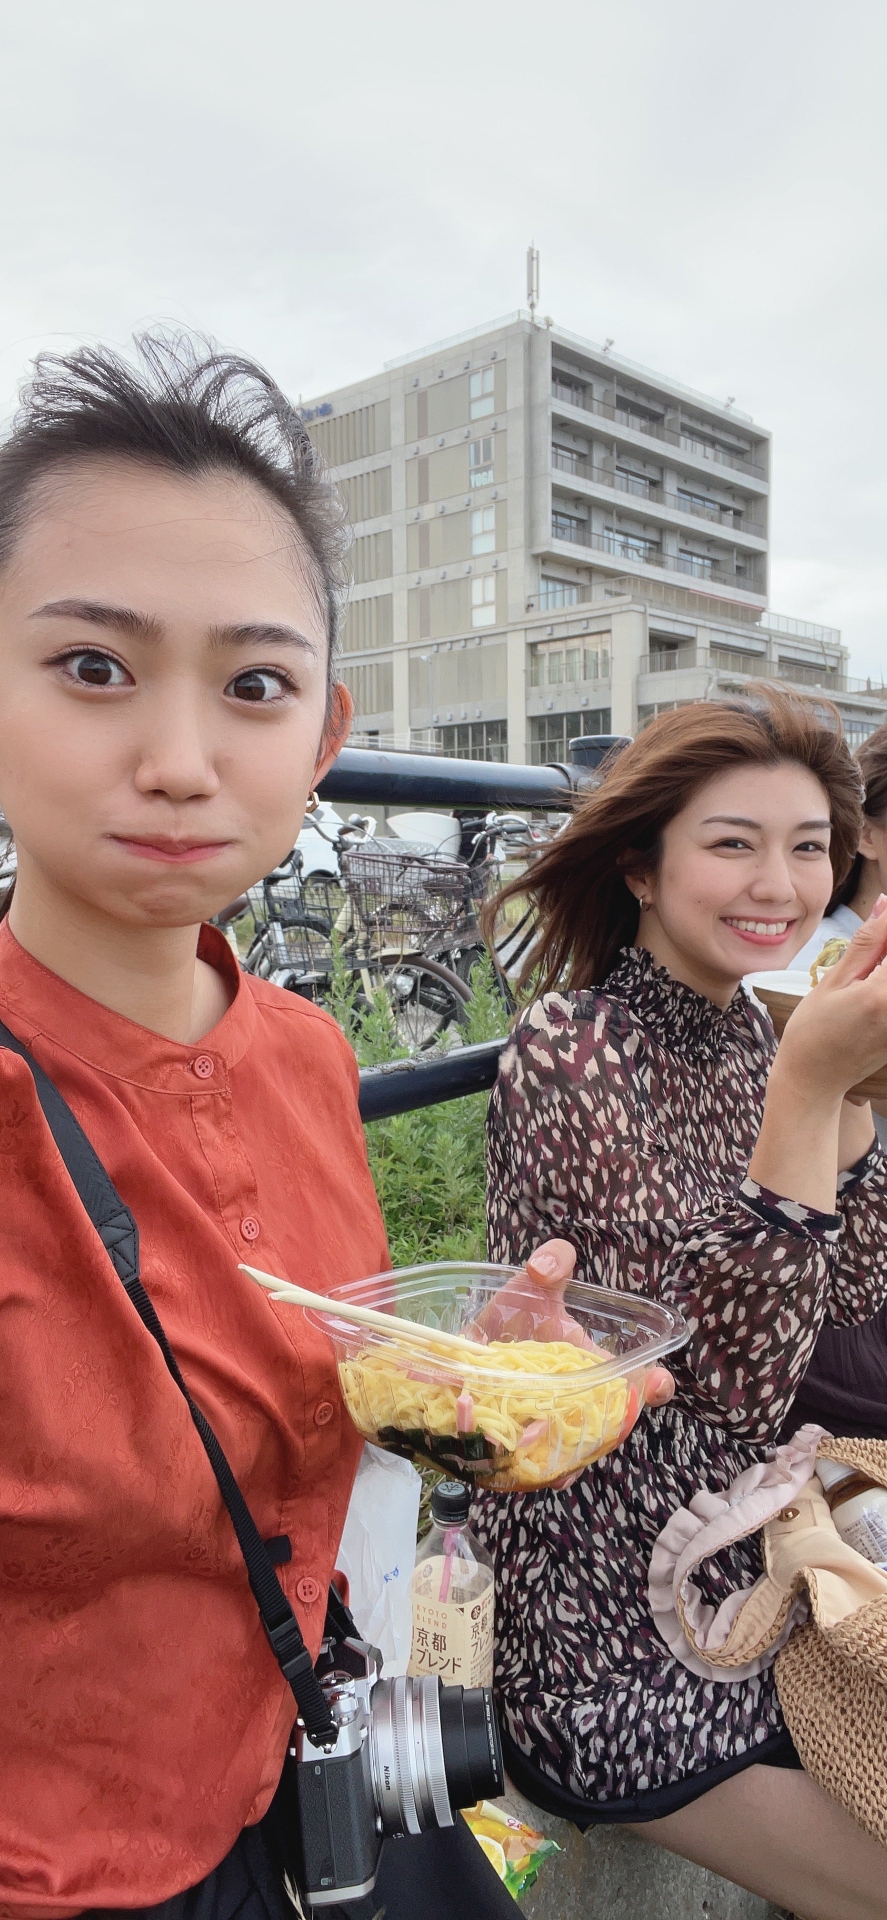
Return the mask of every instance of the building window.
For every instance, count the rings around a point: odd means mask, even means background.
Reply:
[[[842,715],[842,728],[844,737],[851,749],[858,747],[877,730],[878,725],[877,721],[851,717],[845,711]]]
[[[552,513],[552,537],[580,544],[584,543],[587,530],[587,523],[583,518],[555,508]]]
[[[563,714],[553,714],[531,718],[529,725],[529,748],[531,764],[563,763],[569,759],[569,740],[584,735],[609,734],[611,730],[611,709],[585,710]]]
[[[568,644],[565,650],[556,644],[538,644],[531,647],[529,669],[530,686],[536,688],[610,679],[610,646],[601,644],[605,639],[609,643],[610,635],[607,631],[593,647]]]
[[[681,510],[689,512],[700,511],[710,513],[717,516],[720,510],[719,503],[707,497],[678,486],[677,497]]]
[[[632,395],[626,394],[617,394],[615,410],[617,419],[630,424],[637,421],[642,430],[659,425],[661,421],[661,414]]]
[[[711,579],[715,577],[715,564],[712,557],[692,550],[680,549],[678,555],[678,570],[696,578]]]
[[[490,367],[470,374],[469,386],[470,402],[470,419],[475,420],[491,415],[494,411],[494,369]]]
[[[604,530],[604,535],[606,550],[621,557],[629,557],[653,564],[661,551],[657,542],[641,533],[633,533],[607,525]]]
[[[507,759],[507,723],[503,719],[440,727],[434,729],[435,742],[447,756],[460,758],[484,760],[504,763]]]
[[[357,716],[374,715],[390,712],[393,706],[393,662],[389,659],[363,663],[342,665],[339,670],[344,683],[349,687],[353,697]]]
[[[553,468],[573,474],[585,475],[589,467],[588,456],[576,448],[553,442],[551,453]]]
[[[748,460],[750,449],[749,445],[735,446],[706,432],[693,422],[682,420],[679,436],[681,447],[701,454],[724,464],[742,465]]]
[[[651,490],[651,481],[647,476],[624,467],[616,466],[616,484],[622,490],[643,497],[649,497]]]
[[[552,371],[552,393],[554,398],[563,400],[580,407],[584,406],[585,394],[585,387],[584,383],[559,369],[555,367]]]
[[[570,583],[551,577],[542,576],[540,581],[539,604],[540,610],[550,610],[578,604],[580,595],[579,584]]]
[[[639,731],[648,725],[658,715],[687,707],[699,703],[689,700],[677,700],[638,706],[638,721]]]
[[[471,442],[470,448],[470,483],[473,488],[492,484],[494,476],[493,469],[493,443],[490,435]]]
[[[476,628],[494,626],[496,619],[496,574],[490,573],[473,579],[471,585],[472,626]]]
[[[490,506],[474,510],[471,514],[471,550],[473,555],[480,555],[495,552],[495,508]]]

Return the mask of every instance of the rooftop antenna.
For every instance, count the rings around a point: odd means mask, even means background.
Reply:
[[[527,251],[527,297],[531,320],[535,325],[535,317],[539,296],[539,251],[531,244]]]

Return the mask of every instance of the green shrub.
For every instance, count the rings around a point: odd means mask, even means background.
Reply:
[[[385,1220],[393,1266],[402,1267],[443,1259],[478,1260],[485,1255],[485,1196],[484,1125],[488,1096],[480,1094],[369,1123],[366,1129],[369,1162]],[[361,1066],[377,1065],[404,1055],[405,1049],[398,1045],[390,1007],[381,995],[372,1009],[359,1017],[355,1010],[355,990],[346,967],[337,966],[329,1006],[351,1041]],[[509,1020],[487,959],[472,970],[473,997],[462,1033],[468,1044],[501,1037]]]

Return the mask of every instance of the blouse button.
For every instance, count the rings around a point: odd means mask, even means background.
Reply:
[[[192,1069],[196,1076],[202,1079],[207,1079],[213,1076],[215,1068],[213,1059],[208,1056],[197,1056],[192,1063]]]
[[[335,1409],[333,1403],[322,1401],[317,1406],[314,1413],[314,1421],[317,1426],[324,1426],[330,1422],[334,1415]]]
[[[296,1596],[303,1604],[308,1605],[314,1604],[320,1596],[320,1587],[317,1581],[309,1576],[302,1576],[296,1586]]]
[[[243,1238],[249,1242],[253,1242],[259,1237],[260,1231],[260,1226],[258,1220],[250,1215],[241,1220],[240,1227],[240,1231]]]

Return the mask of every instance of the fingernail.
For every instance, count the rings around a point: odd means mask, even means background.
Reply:
[[[530,1263],[535,1270],[544,1274],[554,1274],[557,1270],[557,1263],[555,1257],[551,1254],[541,1252],[532,1256]]]
[[[887,895],[882,893],[877,898],[872,909],[871,917],[876,918],[882,917],[887,909]]]

